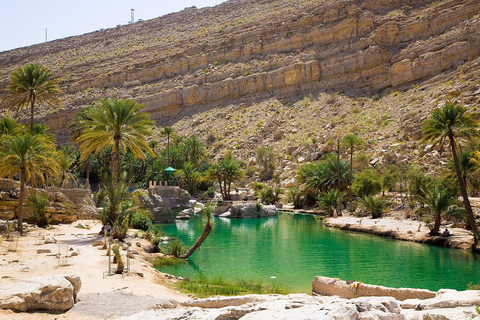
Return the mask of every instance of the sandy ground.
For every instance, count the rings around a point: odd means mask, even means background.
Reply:
[[[41,313],[16,313],[5,310],[0,310],[0,319],[113,319],[117,317],[130,315],[145,310],[150,310],[160,303],[169,300],[183,301],[188,299],[188,295],[184,295],[164,286],[165,276],[151,267],[149,263],[136,254],[134,259],[130,259],[130,272],[122,278],[122,275],[108,275],[108,258],[105,251],[91,245],[97,240],[102,240],[98,233],[101,229],[100,221],[76,221],[70,225],[63,225],[53,226],[50,230],[38,229],[19,239],[16,253],[8,250],[12,244],[4,240],[0,245],[0,287],[25,278],[66,274],[74,274],[80,276],[82,283],[82,287],[79,293],[79,300],[72,309],[64,313],[57,314]],[[69,249],[69,253],[77,252],[79,256],[73,256],[66,259],[57,258],[57,254]],[[50,244],[45,244],[43,238],[54,238],[58,242]],[[142,249],[136,246],[137,239],[132,239],[132,247],[140,252]],[[50,249],[52,253],[36,253],[40,249]],[[80,223],[90,228],[82,229],[75,227]]]

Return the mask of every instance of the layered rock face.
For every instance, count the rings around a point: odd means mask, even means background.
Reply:
[[[98,216],[93,199],[89,190],[79,189],[64,189],[58,188],[36,189],[30,187],[26,187],[26,193],[29,194],[36,192],[47,194],[50,202],[46,212],[50,217],[50,223],[54,224],[63,223],[70,223],[80,219],[97,218]],[[18,211],[18,206],[20,193],[20,183],[16,181],[5,179],[0,179],[0,220],[10,220],[15,219]],[[24,220],[32,222],[29,218],[29,209],[24,207]]]
[[[40,109],[37,116],[55,131],[59,140],[64,141],[69,137],[66,128],[77,111],[99,98],[113,96],[133,98],[145,104],[148,111],[157,122],[163,123],[197,112],[201,105],[209,106],[223,104],[240,99],[254,99],[273,96],[289,96],[304,92],[325,91],[340,91],[369,95],[390,87],[402,87],[418,81],[425,81],[441,73],[457,69],[467,62],[477,59],[480,53],[480,5],[479,1],[463,0],[431,1],[423,0],[305,1],[269,0],[232,0],[212,8],[189,8],[181,12],[155,19],[21,49],[0,53],[0,90],[6,87],[9,72],[19,65],[31,62],[46,64],[61,78],[61,86],[64,91],[62,108],[65,112],[46,113]]]

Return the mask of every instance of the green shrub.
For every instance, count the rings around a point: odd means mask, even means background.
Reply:
[[[260,282],[241,280],[234,282],[225,281],[221,276],[210,279],[204,277],[193,280],[183,280],[178,285],[179,289],[184,292],[192,293],[199,297],[206,297],[214,295],[225,295],[230,296],[234,295],[257,294],[285,294],[288,292],[275,282],[270,285],[265,285]]]
[[[359,174],[355,176],[352,186],[352,189],[355,194],[356,195],[362,198],[367,196],[371,196],[379,193],[382,189],[381,180],[379,175],[377,171],[373,169],[368,169],[363,171]]]
[[[366,196],[360,200],[360,204],[367,212],[369,214],[374,218],[378,218],[382,216],[382,215],[385,211],[390,205],[390,204],[385,198],[379,197],[381,198],[376,198],[372,196]]]
[[[156,268],[164,267],[169,266],[185,263],[186,261],[183,259],[175,257],[158,257],[153,260],[153,266]]]
[[[183,245],[183,243],[180,239],[176,239],[171,241],[170,240],[168,247],[168,254],[175,256],[173,257],[178,257],[182,255],[185,251],[185,249]]]
[[[148,215],[141,213],[134,213],[131,220],[131,227],[137,229],[143,230],[146,231],[152,227],[152,220]]]
[[[293,204],[295,209],[303,208],[304,198],[302,194],[302,193],[298,187],[291,187],[293,188],[289,188],[287,194],[287,201],[292,203]]]
[[[49,221],[49,215],[45,212],[50,203],[47,195],[43,195],[37,192],[34,193],[27,196],[26,206],[31,209],[31,217],[35,222],[38,227],[44,227],[48,225]]]

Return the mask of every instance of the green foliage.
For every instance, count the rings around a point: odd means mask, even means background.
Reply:
[[[352,187],[353,192],[358,196],[362,198],[367,196],[371,196],[379,193],[382,189],[380,177],[377,170],[373,169],[367,169],[356,175],[353,182]]]
[[[211,181],[215,181],[219,184],[223,200],[230,200],[230,196],[231,186],[234,182],[242,177],[244,173],[241,169],[241,162],[233,158],[233,152],[228,152],[225,158],[221,160],[216,164],[211,166],[208,171],[208,176]]]
[[[348,162],[341,160],[337,163],[337,157],[333,154],[328,154],[325,159],[314,164],[306,164],[301,167],[300,168],[297,173],[297,180],[303,185],[305,194],[313,194],[313,195],[330,190],[332,188],[338,188],[339,183],[342,191],[347,188],[349,180],[349,171],[350,167]],[[338,171],[340,171],[340,179],[339,181]]]
[[[364,198],[360,199],[360,204],[367,212],[369,214],[374,218],[378,218],[382,216],[385,211],[390,205],[390,204],[386,199],[381,197],[377,198],[372,196],[365,196]]]
[[[269,180],[273,177],[273,173],[275,169],[275,162],[276,158],[275,153],[273,146],[263,147],[263,146],[256,149],[256,162],[260,168],[260,180],[263,181]]]
[[[46,211],[47,207],[50,205],[50,201],[48,199],[48,195],[39,193],[40,192],[35,192],[27,197],[26,206],[30,208],[31,212],[30,216],[35,222],[38,227],[44,227],[48,225],[50,218]]]
[[[229,296],[234,295],[257,294],[287,294],[286,290],[274,282],[272,285],[265,285],[259,282],[248,281],[240,280],[236,282],[227,282],[220,276],[212,279],[202,278],[194,280],[183,280],[178,284],[178,288],[182,291],[188,293],[192,293],[199,297],[206,297],[214,295],[222,295]]]
[[[298,187],[294,186],[296,187],[289,188],[287,194],[287,201],[293,204],[295,209],[298,209],[303,207],[304,199],[303,195],[301,191]]]
[[[329,214],[329,216],[333,216],[336,209],[341,203],[343,201],[344,197],[344,193],[336,189],[332,189],[322,195],[318,198],[318,204],[321,209],[326,210]]]
[[[184,168],[180,170],[175,173],[175,176],[177,176],[180,182],[181,186],[187,189],[191,195],[195,195],[196,193],[198,183],[201,181],[201,175],[194,164],[189,162],[188,162],[184,164]]]
[[[131,222],[131,227],[133,228],[142,230],[147,231],[152,225],[152,219],[147,215],[143,213],[139,212],[135,212],[132,217]]]
[[[179,257],[184,254],[185,250],[183,243],[180,239],[170,240],[168,247],[168,254],[172,255],[175,257]]]
[[[158,257],[153,260],[153,265],[155,268],[159,268],[164,267],[176,265],[185,263],[187,262],[183,259],[175,257]]]
[[[279,201],[281,192],[281,188],[272,186],[270,185],[265,185],[260,192],[260,197],[263,203],[270,204],[274,204]]]

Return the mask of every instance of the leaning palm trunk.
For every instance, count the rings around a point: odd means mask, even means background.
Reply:
[[[472,251],[476,249],[478,241],[477,234],[478,234],[478,230],[473,213],[468,196],[467,190],[464,182],[460,168],[459,161],[457,156],[456,151],[453,134],[450,134],[449,137],[450,142],[450,146],[454,162],[458,181],[462,196],[466,212],[468,221],[470,225],[474,238],[472,247]]]
[[[210,220],[208,220],[201,235],[192,246],[186,253],[180,256],[180,258],[186,259],[190,257],[203,243],[209,235],[212,229],[212,224],[211,226]]]

